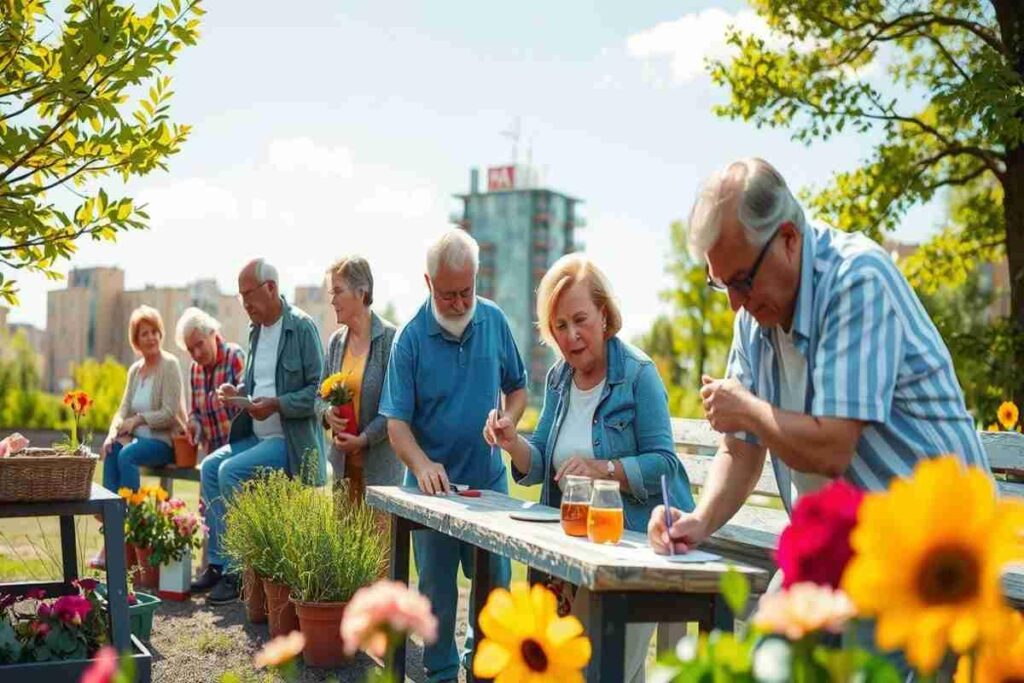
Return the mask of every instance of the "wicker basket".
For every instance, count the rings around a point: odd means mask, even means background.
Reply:
[[[0,459],[0,503],[84,500],[90,497],[92,479],[98,457],[86,448],[83,455],[57,455],[53,449],[27,448],[17,453]]]

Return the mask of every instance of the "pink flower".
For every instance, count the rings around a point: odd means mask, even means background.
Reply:
[[[784,577],[783,587],[789,587],[800,582],[811,582],[836,588],[851,557],[850,535],[856,525],[858,512],[864,493],[845,480],[837,480],[818,492],[800,498],[793,512],[790,524],[781,534],[776,559]]]
[[[402,583],[383,580],[356,592],[346,608],[341,627],[341,635],[346,653],[352,656],[359,647],[364,647],[374,656],[383,657],[386,651],[387,641],[390,634],[417,634],[427,643],[433,643],[437,637],[437,620],[432,613],[429,600]]]
[[[93,663],[83,674],[79,683],[111,683],[113,680],[118,668],[117,655],[113,647],[109,646],[105,646],[99,650]]]
[[[91,603],[87,598],[77,595],[71,595],[67,596],[63,596],[56,601],[53,606],[53,615],[66,623],[77,625],[81,625],[82,621],[88,614],[91,610]]]
[[[29,440],[19,433],[13,433],[0,441],[0,458],[18,452],[29,445]]]
[[[49,633],[51,629],[50,625],[44,622],[33,622],[30,627],[31,632],[36,636],[41,637],[45,637]]]
[[[128,605],[133,605],[137,604],[138,600],[136,595],[134,591],[128,592],[127,601]]]
[[[839,634],[847,621],[856,615],[856,609],[845,593],[827,586],[806,582],[793,585],[787,589],[762,596],[757,610],[753,617],[753,623],[756,628],[765,633],[782,635],[793,641],[801,640],[807,634],[823,630]]]
[[[31,590],[26,593],[26,597],[30,599],[38,600],[42,600],[46,598],[46,591],[40,588]]]
[[[73,582],[75,586],[76,586],[86,593],[94,592],[97,587],[99,582],[95,579],[91,578],[82,578]]]
[[[51,614],[51,606],[46,603],[39,603],[37,610],[37,616],[44,619],[49,617]]]

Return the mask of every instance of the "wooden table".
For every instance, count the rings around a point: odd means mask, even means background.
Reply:
[[[654,554],[647,545],[645,534],[628,531],[617,546],[592,544],[588,540],[567,536],[558,523],[532,523],[510,519],[509,512],[542,506],[486,490],[480,498],[424,495],[415,488],[368,486],[366,500],[370,506],[391,514],[391,578],[408,583],[410,532],[416,529],[432,529],[475,546],[473,602],[478,616],[492,587],[488,573],[488,559],[492,552],[590,590],[588,623],[584,624],[592,645],[592,657],[585,680],[621,682],[624,678],[624,640],[626,623],[696,621],[705,632],[723,621],[727,613],[719,592],[719,579],[730,566],[723,562],[677,564]],[[748,577],[755,591],[764,591],[769,579],[767,571],[741,563],[728,563]],[[405,680],[405,644],[395,655],[398,680]],[[476,644],[483,638],[478,628]]]
[[[120,497],[93,482],[88,500],[21,503],[0,503],[0,518],[59,516],[60,520],[60,531],[63,577],[61,581],[37,582],[17,582],[0,584],[0,593],[23,595],[35,589],[42,589],[48,597],[77,594],[78,590],[72,583],[78,578],[76,534],[74,516],[99,514],[102,519],[106,566],[107,596],[111,644],[121,653],[129,653],[136,662],[136,681],[148,683],[151,679],[151,656],[147,648],[130,634],[127,600],[124,529],[125,503]],[[86,660],[73,660],[0,666],[0,680],[26,680],[30,678],[36,683],[76,680],[92,661]]]

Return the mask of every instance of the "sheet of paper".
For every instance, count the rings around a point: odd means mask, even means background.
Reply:
[[[234,397],[227,397],[223,399],[224,402],[241,409],[247,409],[252,408],[253,404],[250,398],[245,396],[238,396]]]
[[[720,555],[708,552],[697,550],[692,550],[686,553],[669,556],[658,556],[670,562],[679,563],[700,563],[720,561],[722,558]]]

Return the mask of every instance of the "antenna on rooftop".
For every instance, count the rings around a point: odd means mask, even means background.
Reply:
[[[519,142],[522,137],[521,118],[522,117],[516,116],[510,129],[502,131],[500,134],[511,139],[513,143],[512,163],[513,165],[518,164],[519,158]]]

